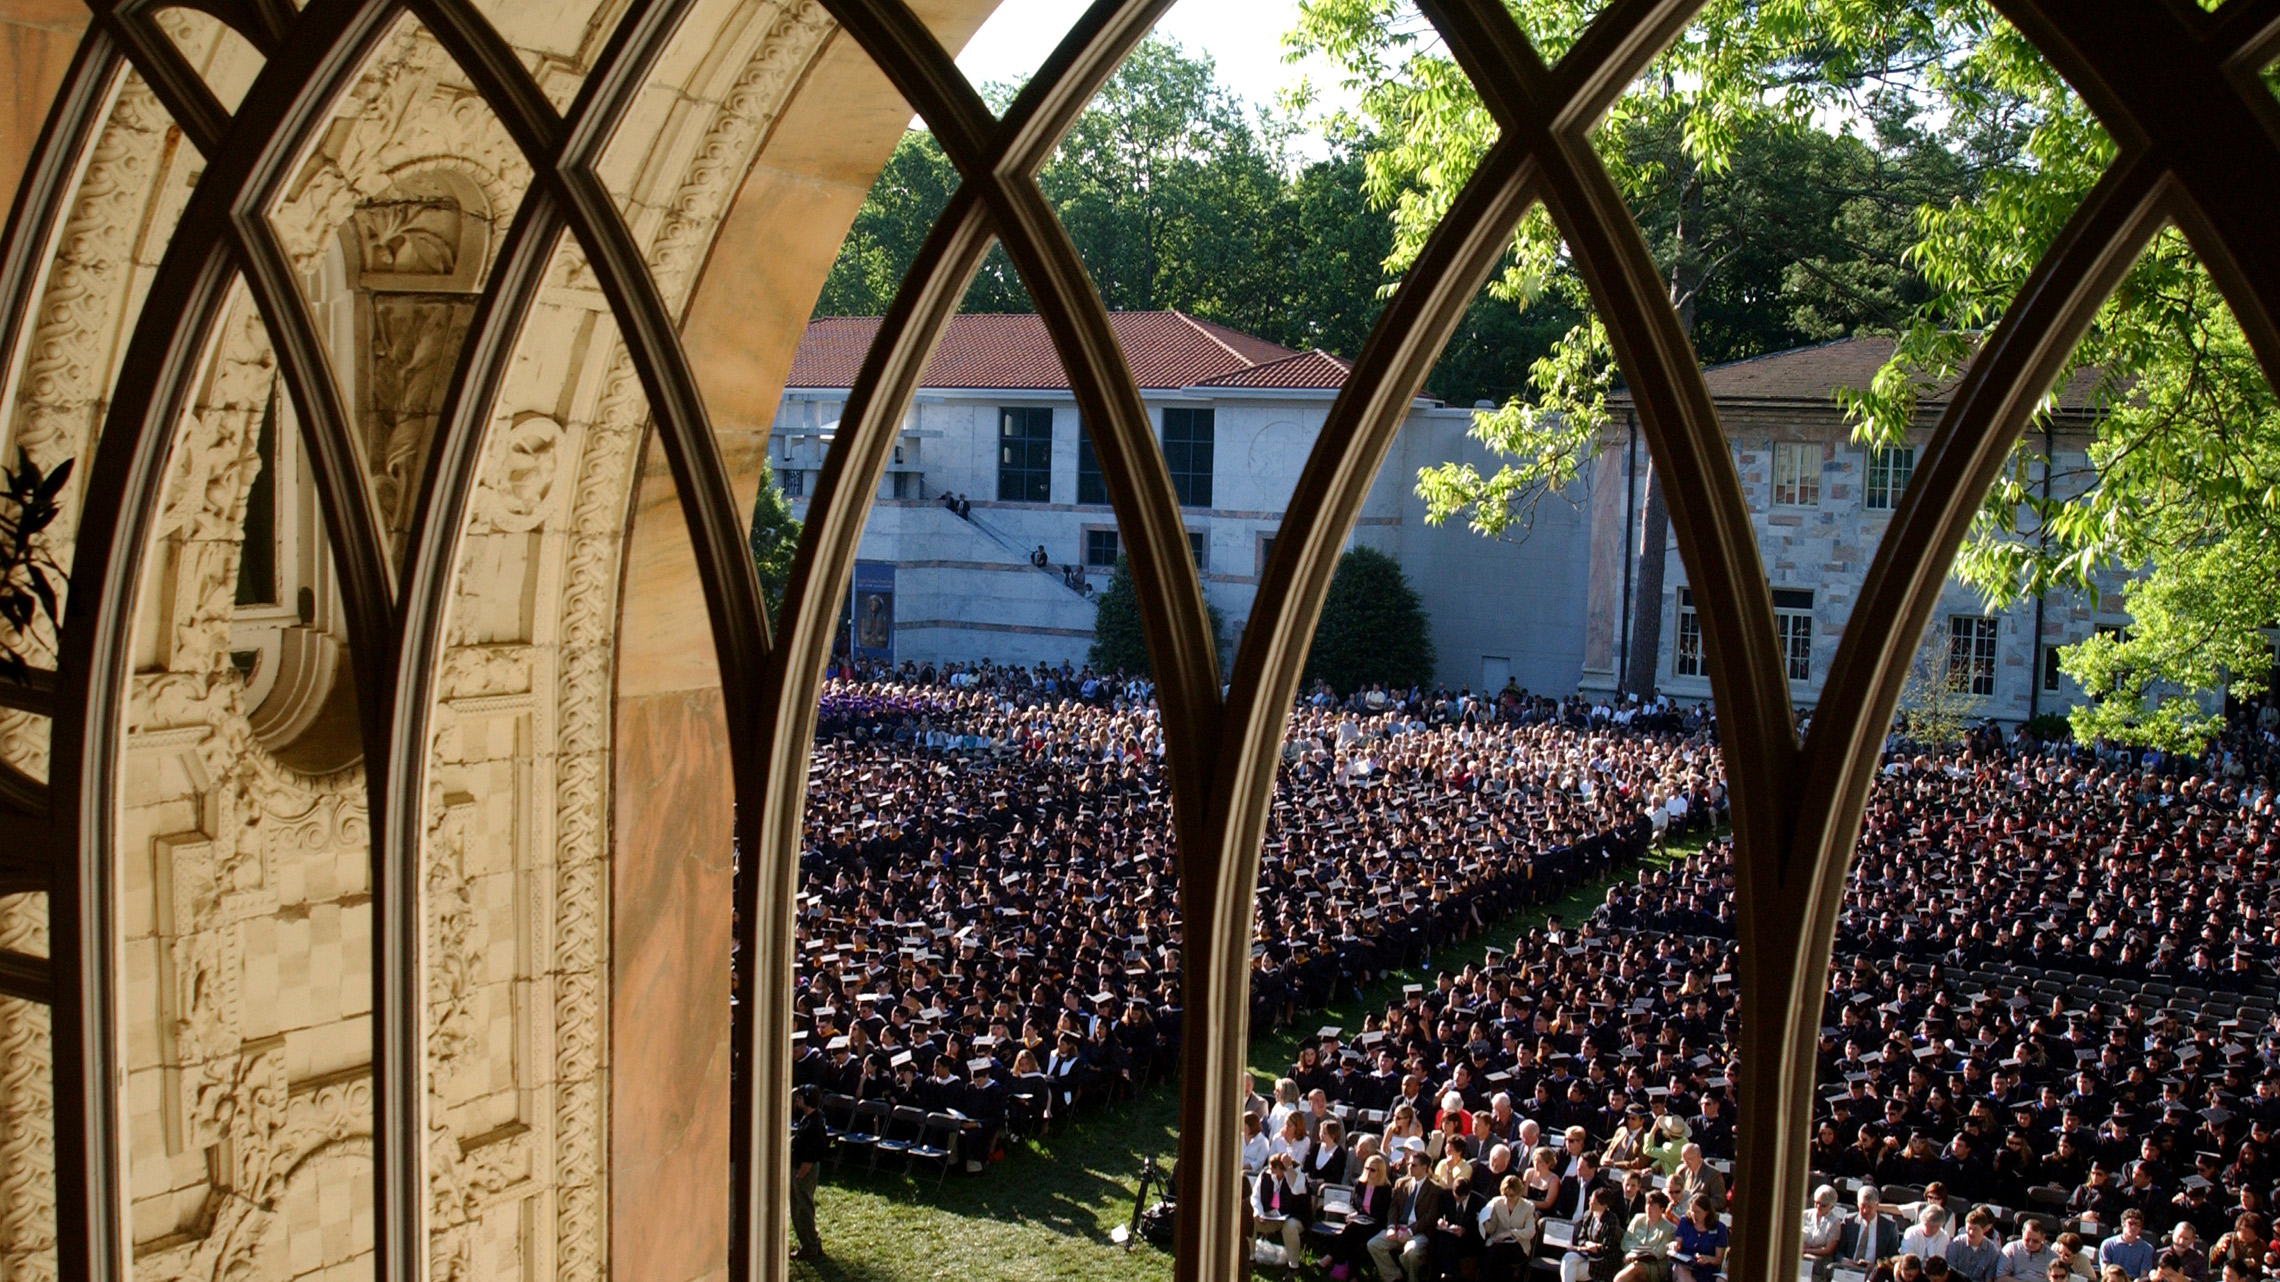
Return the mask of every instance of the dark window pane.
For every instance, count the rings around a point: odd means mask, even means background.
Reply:
[[[1105,504],[1110,503],[1095,451],[1089,437],[1089,430],[1080,422],[1079,428],[1076,502],[1080,504]]]
[[[1209,507],[1212,503],[1213,457],[1215,422],[1213,409],[1167,409],[1163,413],[1163,452],[1178,501],[1182,506]]]
[[[1120,550],[1119,532],[1112,529],[1085,530],[1085,562],[1086,567],[1113,568]]]
[[[1980,696],[1990,696],[1995,693],[1998,623],[1994,617],[1957,615],[1950,618],[1950,644],[1947,676],[1951,685],[1960,692]]]
[[[1050,502],[1052,410],[1046,407],[1005,407],[1000,410],[1000,447],[998,497],[1000,502]]]
[[[1680,676],[1700,676],[1704,674],[1702,637],[1698,615],[1689,588],[1681,587],[1677,591],[1676,635],[1674,646],[1674,674]]]

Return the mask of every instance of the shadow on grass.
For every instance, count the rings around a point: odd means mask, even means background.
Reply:
[[[1013,1143],[1004,1159],[977,1176],[955,1172],[937,1189],[932,1177],[912,1178],[897,1172],[840,1171],[829,1182],[851,1194],[875,1196],[899,1204],[923,1203],[940,1212],[1031,1224],[1058,1234],[1108,1243],[1111,1230],[1128,1222],[1146,1158],[1168,1165],[1176,1144],[1177,1099],[1175,1091],[1160,1083],[1143,1097],[1094,1112],[1038,1141]]]
[[[825,1282],[901,1282],[905,1274],[896,1267],[862,1258],[844,1258],[829,1256],[819,1261],[800,1261],[793,1264],[793,1277],[805,1276],[821,1279]]]

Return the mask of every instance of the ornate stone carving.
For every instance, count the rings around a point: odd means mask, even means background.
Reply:
[[[665,214],[665,221],[649,247],[648,260],[664,298],[676,312],[684,305],[731,198],[749,171],[758,146],[791,90],[836,27],[819,0],[791,0],[777,8],[753,54],[726,95]]]
[[[475,1036],[469,1000],[476,983],[475,964],[467,952],[474,911],[463,863],[471,828],[479,822],[474,798],[461,793],[446,794],[439,785],[432,787],[425,891],[429,908],[426,958],[428,981],[430,1083],[441,1086],[459,1061],[474,1052]],[[446,1178],[447,1173],[438,1171],[435,1178]]]
[[[370,287],[375,276],[397,276],[448,281],[456,275],[462,255],[462,238],[468,218],[457,202],[444,197],[375,202],[356,211],[351,221],[359,251],[359,281]]]
[[[390,533],[400,540],[407,532],[442,401],[475,309],[473,303],[453,297],[375,295],[364,301],[370,341],[363,345],[360,409],[367,439],[367,465],[377,506]]]
[[[505,637],[455,631],[438,673],[431,818],[422,871],[429,916],[433,1272],[440,1278],[491,1276],[480,1220],[503,1202],[532,1197],[555,1278],[600,1280],[606,1273],[607,762],[617,590],[628,501],[645,435],[647,404],[621,345],[602,339],[503,406],[486,444],[454,599],[495,593],[510,548],[534,602],[528,635]],[[335,990],[369,947],[368,823],[361,770],[312,777],[281,766],[252,735],[228,644],[243,505],[276,366],[258,322],[238,298],[169,458],[162,516],[143,591],[157,633],[138,652],[124,739],[137,784],[125,830],[152,836],[148,940],[159,971],[125,1016],[158,1024],[128,1072],[168,1073],[169,1153],[135,1155],[137,1276],[245,1282],[293,1276],[291,1207],[312,1205],[317,1188],[370,1180],[371,1095],[353,992],[292,1023],[278,1009],[313,1004],[329,959]],[[270,216],[307,280],[330,267],[370,301],[349,343],[376,361],[351,387],[382,518],[400,534],[497,226],[518,203],[529,168],[432,38],[407,19],[390,34]],[[157,260],[199,158],[170,142],[163,114],[130,76],[83,178],[33,327],[7,432],[45,464],[85,455],[130,316],[135,274]],[[673,166],[652,189],[670,195],[640,222],[667,301],[677,309],[779,105],[830,32],[818,3],[767,8],[727,60],[701,61],[681,90],[698,109],[658,119],[658,130],[696,130],[697,142],[650,149]],[[38,1277],[52,1233],[45,1015],[0,999],[0,1277]],[[546,923],[512,980],[486,970],[502,885]],[[573,248],[540,305],[590,317],[604,305]],[[0,715],[0,758],[44,774],[45,729],[33,719]],[[0,945],[45,947],[37,900],[0,901]],[[508,982],[528,985],[538,1029],[502,1039],[494,995]],[[466,1124],[492,1103],[472,1096],[504,1061],[523,1116]]]
[[[352,228],[360,267],[368,264],[391,280],[362,282],[379,288],[437,289],[435,266],[449,256],[454,291],[470,287],[482,256],[469,256],[464,219],[515,209],[529,183],[530,169],[509,135],[432,35],[407,15],[384,40],[334,112],[334,124],[271,214],[272,224],[306,278],[315,279],[329,244],[344,229]],[[446,187],[425,177],[434,169],[450,170],[481,193],[475,204],[454,198],[458,210],[451,218],[420,206],[440,203]]]
[[[32,1282],[50,1282],[54,1277],[54,1234],[52,1048],[47,1008],[12,998],[0,998],[0,1276]],[[45,955],[47,948],[45,896],[21,895],[0,899],[0,948]]]
[[[0,435],[0,455],[12,459],[19,447],[45,469],[85,454],[104,407],[120,316],[130,308],[140,233],[164,241],[177,207],[167,200],[169,121],[141,79],[129,74],[96,138],[83,176],[57,236],[44,292],[29,317],[29,331],[22,352],[5,355],[22,363],[21,383]],[[0,758],[37,777],[45,778],[45,734],[23,727],[17,717],[0,717]],[[51,527],[52,551],[68,572],[85,468],[63,494],[60,516]],[[39,639],[30,650],[41,653],[53,639],[43,618],[35,625]],[[0,1167],[11,1156],[0,1148]],[[10,1266],[0,1253],[0,1272]]]
[[[485,470],[486,480],[476,499],[476,528],[504,532],[529,532],[545,524],[552,515],[559,480],[570,465],[571,445],[564,427],[549,415],[523,412],[502,429],[494,429]]]

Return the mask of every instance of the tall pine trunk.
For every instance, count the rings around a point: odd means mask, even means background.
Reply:
[[[1669,518],[1661,468],[1650,455],[1640,519],[1638,558],[1633,578],[1634,593],[1631,605],[1631,636],[1622,686],[1645,701],[1655,694],[1660,667],[1665,573],[1669,539]],[[1702,198],[1701,174],[1688,160],[1675,235],[1669,278],[1670,298],[1683,332],[1690,340],[1696,317],[1695,300],[1702,283],[1699,211]]]
[[[1646,700],[1654,695],[1659,667],[1660,625],[1669,525],[1661,468],[1649,460],[1641,516],[1639,557],[1633,578],[1632,635],[1622,687]]]

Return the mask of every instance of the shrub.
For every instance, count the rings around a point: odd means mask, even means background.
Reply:
[[[1401,688],[1431,683],[1436,658],[1423,605],[1396,561],[1380,551],[1356,547],[1342,555],[1327,596],[1308,657],[1304,680],[1310,683],[1318,677],[1343,696],[1376,683]]]

